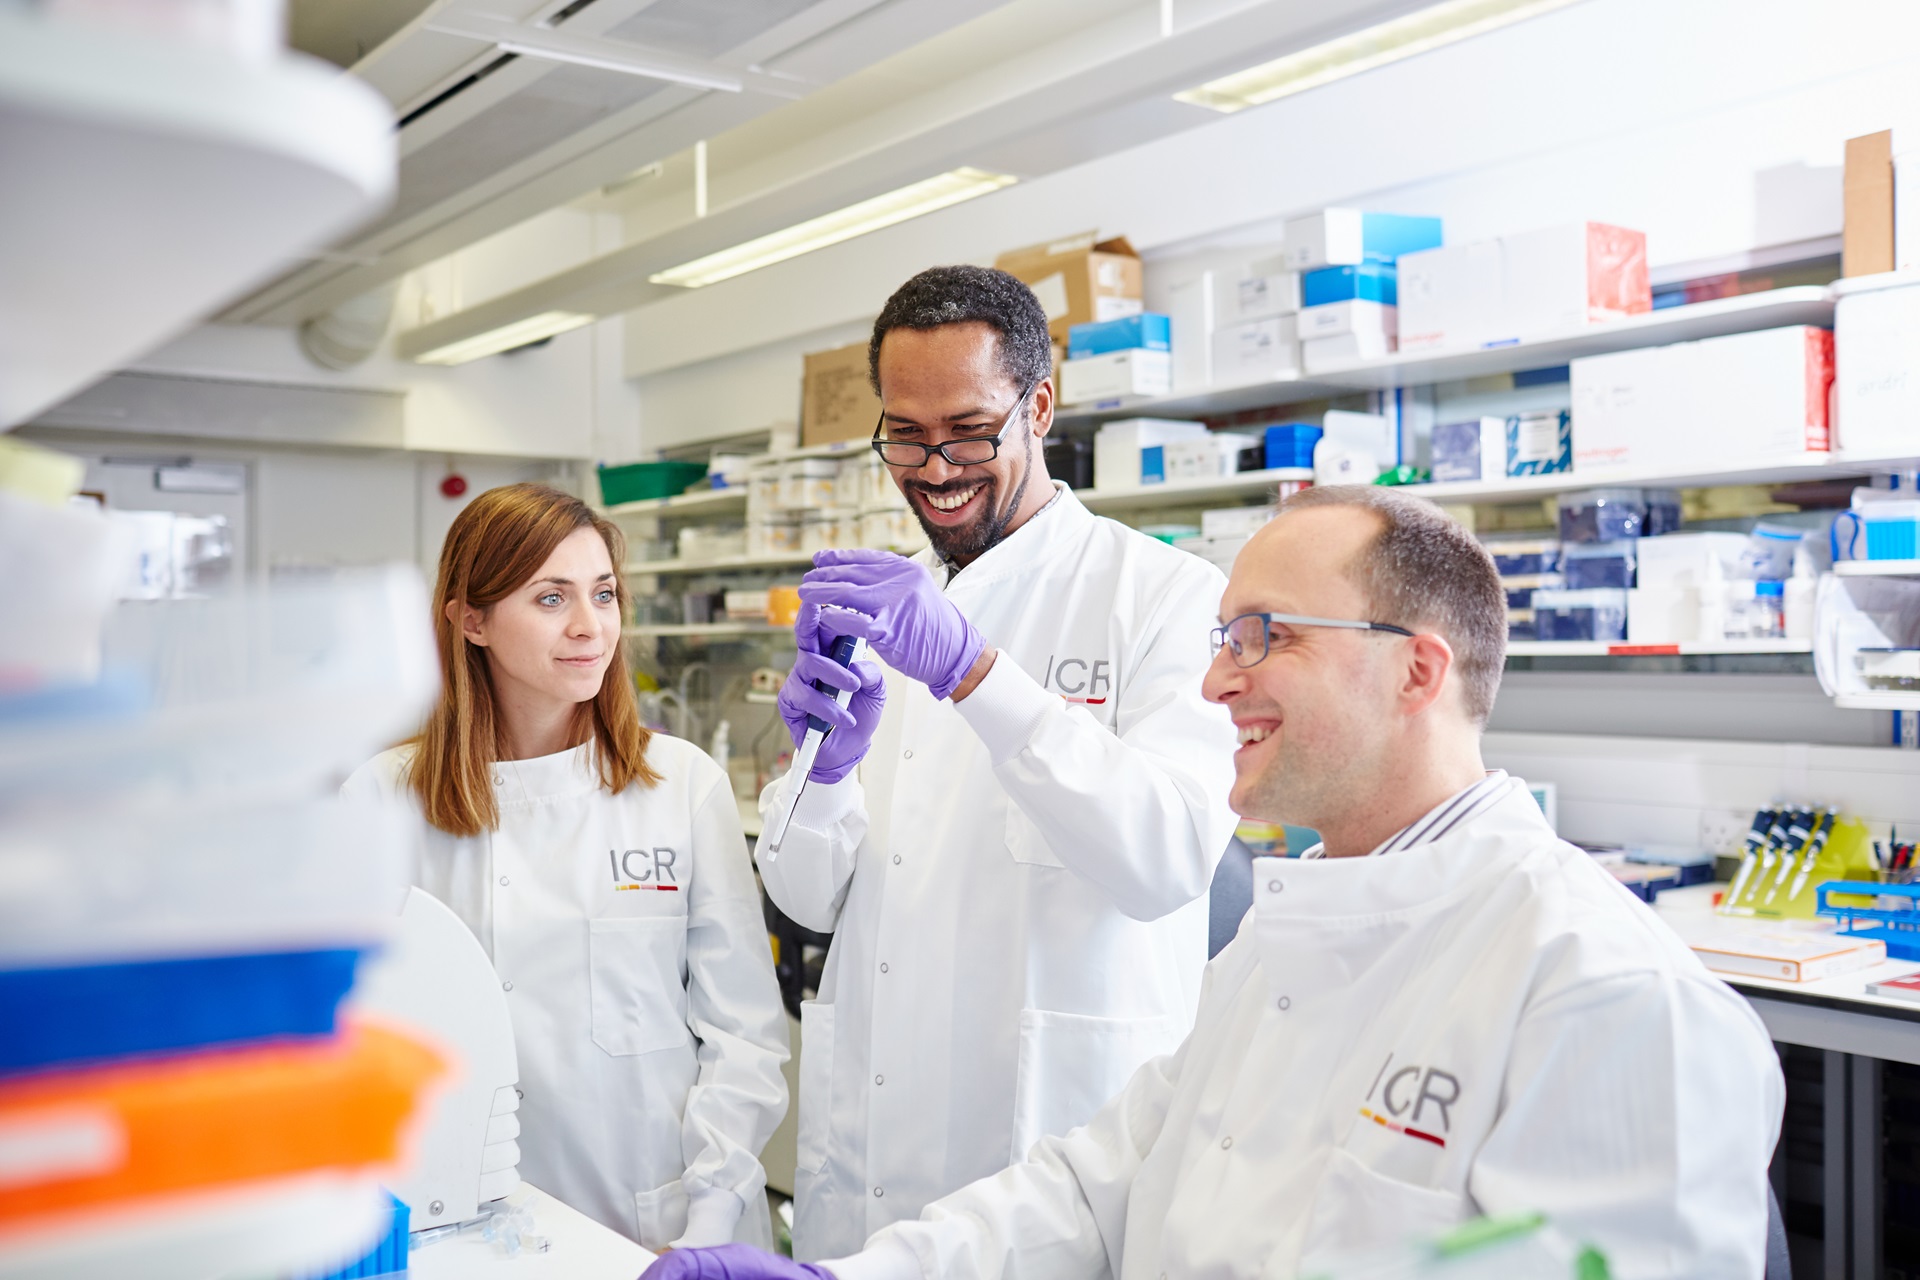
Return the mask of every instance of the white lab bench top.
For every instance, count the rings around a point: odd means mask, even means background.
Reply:
[[[548,1238],[550,1246],[546,1253],[499,1257],[484,1240],[470,1237],[448,1237],[409,1254],[409,1275],[419,1280],[635,1280],[655,1258],[652,1253],[525,1182],[506,1199],[512,1204],[532,1207],[536,1233]]]
[[[1920,1003],[1866,994],[1866,984],[1920,971],[1920,961],[1891,959],[1880,965],[1813,982],[1792,982],[1755,976],[1716,974],[1749,999],[1776,1041],[1920,1065]],[[1721,916],[1711,908],[1714,893],[1727,887],[1720,884],[1702,884],[1659,894],[1655,906],[1656,913],[1690,944],[1754,928],[1796,928],[1796,923]]]

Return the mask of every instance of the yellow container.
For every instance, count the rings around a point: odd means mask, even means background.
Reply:
[[[768,592],[767,618],[770,624],[778,626],[793,626],[796,622],[801,601],[797,586],[773,586]]]

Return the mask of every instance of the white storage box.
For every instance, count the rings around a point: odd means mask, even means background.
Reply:
[[[1178,395],[1202,391],[1214,385],[1213,338],[1215,326],[1216,273],[1206,270],[1196,277],[1170,285],[1167,292],[1166,310],[1169,317],[1172,351],[1172,393]]]
[[[1274,506],[1255,506],[1205,510],[1201,512],[1201,532],[1203,537],[1214,538],[1237,536],[1249,536],[1265,525],[1277,513]]]
[[[1262,446],[1262,437],[1249,434],[1226,432],[1209,432],[1207,436],[1173,441],[1163,446],[1164,474],[1167,480],[1221,478],[1237,474],[1240,454],[1245,450]]]
[[[1700,593],[1697,587],[1642,587],[1627,590],[1627,643],[1635,645],[1663,645],[1689,643],[1697,638],[1700,615]]]
[[[790,511],[832,507],[835,503],[841,463],[834,459],[805,458],[786,461],[780,465],[777,507]]]
[[[1571,363],[1575,471],[1616,467],[1716,468],[1751,461],[1785,459],[1830,448],[1828,396],[1833,374],[1833,333],[1806,326],[1788,327],[1577,359]]]
[[[1298,330],[1303,341],[1356,334],[1369,336],[1379,334],[1390,341],[1397,333],[1397,308],[1393,305],[1361,299],[1350,299],[1303,308],[1298,317]]]
[[[1337,447],[1364,451],[1384,470],[1399,464],[1401,452],[1396,428],[1390,419],[1383,415],[1329,409],[1322,417],[1323,439]]]
[[[1101,491],[1139,487],[1142,483],[1141,454],[1146,448],[1165,445],[1173,441],[1198,439],[1208,434],[1204,423],[1181,420],[1146,418],[1131,418],[1105,423],[1096,433],[1094,445],[1094,472],[1095,488]]]
[[[1215,290],[1215,328],[1225,328],[1250,321],[1294,314],[1301,309],[1300,274],[1287,268],[1282,257],[1275,256],[1251,263]]]
[[[1224,573],[1231,574],[1234,559],[1250,538],[1245,534],[1203,536],[1178,538],[1172,544],[1175,548],[1198,556],[1219,568]]]
[[[1576,223],[1502,237],[1494,241],[1442,247],[1404,255],[1397,266],[1402,350],[1452,349],[1507,345],[1648,311],[1651,306],[1644,233],[1597,223]]]
[[[1666,589],[1697,588],[1707,581],[1709,561],[1716,559],[1721,563],[1723,580],[1732,578],[1748,540],[1746,534],[1723,532],[1697,532],[1638,539],[1636,546],[1638,559],[1637,582],[1641,588]]]
[[[1501,244],[1497,239],[1462,245],[1448,245],[1403,256],[1397,264],[1398,338],[1402,350],[1434,350],[1479,346],[1501,328],[1503,278]]]
[[[1134,348],[1065,361],[1061,371],[1062,399],[1066,404],[1080,404],[1134,396],[1142,397],[1165,395],[1171,393],[1172,357],[1170,352]]]
[[[1213,369],[1215,385],[1228,387],[1270,380],[1297,377],[1300,371],[1300,350],[1295,331],[1295,316],[1283,316],[1217,329],[1213,336]]]
[[[1302,362],[1305,372],[1310,375],[1359,362],[1381,360],[1392,354],[1396,348],[1395,339],[1383,332],[1370,330],[1354,332],[1339,336],[1312,339],[1301,342]]]
[[[1920,352],[1920,283],[1844,292],[1836,304],[1835,365],[1837,448],[1865,455],[1920,455],[1920,376],[1915,375],[1916,352]],[[1920,206],[1920,189],[1913,192],[1916,206]]]

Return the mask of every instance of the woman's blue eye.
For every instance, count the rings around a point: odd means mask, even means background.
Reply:
[[[614,601],[616,597],[616,593],[611,589],[604,589],[595,597],[602,603],[610,603]]]
[[[539,602],[543,604],[553,604],[558,603],[561,597],[558,593],[548,593],[539,598]]]

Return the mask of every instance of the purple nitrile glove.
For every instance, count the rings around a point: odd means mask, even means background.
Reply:
[[[802,600],[821,607],[820,628],[830,634],[863,637],[886,665],[928,686],[936,698],[947,699],[964,679],[986,646],[983,637],[940,589],[926,568],[892,553],[865,549],[821,551],[799,586]]]
[[[677,1250],[661,1254],[643,1274],[643,1280],[836,1280],[832,1272],[816,1264],[800,1263],[746,1244],[731,1243],[715,1247]]]
[[[809,713],[834,727],[821,744],[808,778],[821,783],[835,783],[846,777],[867,753],[878,725],[885,700],[884,675],[876,664],[857,660],[851,668],[842,667],[823,652],[828,638],[821,633],[819,607],[803,603],[795,622],[797,658],[779,694],[778,707],[797,749],[805,736]],[[837,689],[850,690],[853,695],[847,707],[841,708],[832,698],[811,686],[818,679]]]

